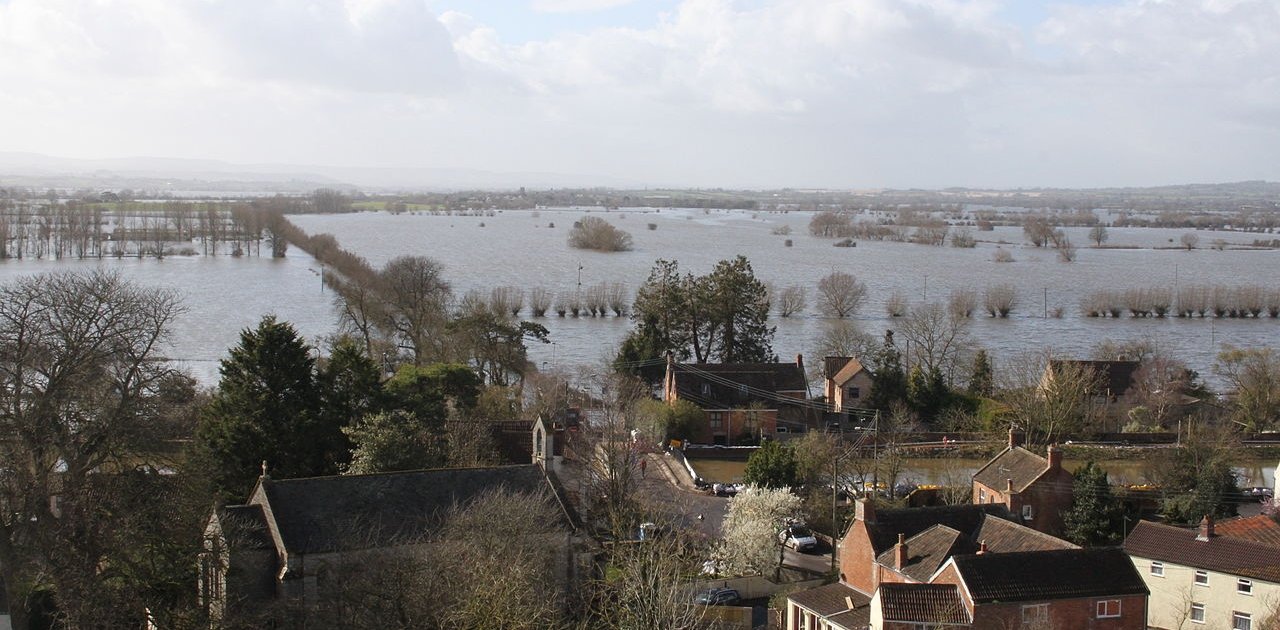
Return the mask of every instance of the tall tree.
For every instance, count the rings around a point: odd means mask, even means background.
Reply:
[[[971,395],[981,397],[989,397],[993,394],[994,386],[993,370],[988,354],[985,349],[979,349],[975,355],[968,385],[968,391]]]
[[[770,308],[767,286],[755,276],[747,257],[739,256],[732,260],[720,261],[704,281],[704,297],[712,315],[704,330],[710,355],[720,362],[730,363],[768,362],[774,359],[771,342],[776,328],[767,325]]]
[[[328,359],[319,370],[316,378],[319,397],[319,422],[323,430],[316,438],[327,437],[336,441],[324,446],[324,451],[332,460],[325,466],[340,470],[348,461],[351,446],[342,429],[353,425],[367,414],[376,413],[385,408],[387,398],[383,391],[380,368],[364,352],[360,342],[350,337],[342,337],[334,345]]]
[[[1073,506],[1064,514],[1065,534],[1070,541],[1083,546],[1103,545],[1115,543],[1121,535],[1123,508],[1119,500],[1113,496],[1106,471],[1090,461],[1074,473],[1073,492]]]
[[[284,478],[333,474],[342,456],[326,451],[334,445],[343,443],[341,435],[330,435],[340,427],[325,427],[320,422],[320,398],[315,379],[315,366],[308,347],[291,324],[266,315],[256,328],[246,328],[241,332],[240,342],[221,363],[219,386],[203,415],[196,436],[198,451],[208,466],[216,490],[227,497],[244,497],[260,472],[261,462],[267,461],[274,475]]]
[[[110,272],[31,275],[0,286],[0,442],[0,583],[14,629],[27,630],[31,621],[28,609],[40,592],[51,592],[68,628],[125,626],[141,609],[126,595],[133,581],[127,576],[113,582],[105,568],[115,566],[108,556],[117,537],[128,538],[125,505],[118,478],[102,471],[132,468],[159,451],[160,441],[174,437],[184,428],[168,424],[172,398],[165,392],[178,376],[171,364],[157,360],[173,320],[182,309],[174,292],[140,288]]]
[[[901,355],[895,345],[892,331],[886,331],[884,343],[871,358],[870,370],[873,384],[868,399],[868,406],[886,412],[896,403],[904,402],[907,397],[907,379],[901,361]]]
[[[380,272],[378,282],[381,305],[377,312],[380,316],[380,326],[391,335],[399,347],[409,351],[415,365],[422,365],[444,357],[444,328],[448,318],[447,306],[452,295],[451,287],[443,277],[443,269],[439,263],[429,258],[417,256],[401,256],[389,261]]]

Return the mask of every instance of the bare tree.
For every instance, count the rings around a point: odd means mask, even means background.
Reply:
[[[798,285],[791,285],[781,290],[777,300],[779,316],[785,318],[789,317],[804,310],[807,303],[805,287]]]
[[[1238,348],[1227,345],[1215,361],[1214,370],[1229,383],[1232,389],[1231,396],[1236,420],[1254,430],[1265,430],[1275,427],[1280,420],[1280,354],[1270,347],[1256,348]]]
[[[890,317],[901,317],[906,314],[908,307],[908,301],[904,293],[900,290],[895,290],[890,296],[885,304],[886,312]]]
[[[1090,229],[1089,238],[1094,242],[1096,247],[1100,247],[1108,240],[1109,236],[1106,226],[1101,224],[1097,224]]]
[[[955,289],[949,294],[947,309],[953,316],[967,318],[971,317],[978,304],[978,300],[976,291],[969,289]]]
[[[860,305],[867,293],[866,285],[851,274],[844,272],[834,271],[818,281],[819,304],[823,313],[829,316],[844,318],[854,313]]]
[[[917,366],[927,374],[934,371],[946,375],[953,374],[955,368],[971,345],[966,326],[967,319],[955,315],[938,303],[916,305],[898,326],[898,336],[905,340],[908,351],[908,361],[913,367]]]
[[[1021,356],[1009,363],[1012,369],[1005,375],[1008,380],[1000,397],[1011,409],[1031,444],[1043,444],[1080,431],[1097,429],[1103,409],[1093,401],[1099,390],[1099,375],[1085,364],[1069,361],[1057,361],[1048,353]]]
[[[1187,250],[1195,249],[1199,242],[1199,236],[1192,232],[1188,232],[1181,235],[1180,240],[1181,246]]]
[[[1023,227],[1024,234],[1035,247],[1044,247],[1051,241],[1054,231],[1054,227],[1046,215],[1032,214],[1024,218]]]
[[[697,544],[697,535],[678,528],[669,529],[656,539],[635,543],[621,543],[613,545],[610,552],[610,566],[615,575],[598,583],[595,589],[600,604],[592,616],[609,627],[631,630],[690,630],[708,627],[705,608],[694,604],[686,582],[688,576],[697,572],[700,558],[694,554]]]
[[[524,291],[518,287],[505,286],[501,287],[495,287],[490,291],[489,308],[495,313],[508,314],[512,317],[517,317],[523,307],[524,299]]]
[[[569,235],[569,243],[571,247],[606,252],[629,251],[632,247],[632,238],[630,234],[617,228],[604,219],[592,216],[588,216],[575,223]]]
[[[550,308],[552,302],[553,296],[552,292],[544,287],[535,287],[530,290],[529,303],[531,309],[535,317],[543,317]]]
[[[441,265],[432,259],[415,256],[402,256],[389,261],[379,275],[379,293],[382,300],[379,325],[394,338],[401,348],[407,349],[411,353],[415,366],[424,364],[444,356],[444,326],[447,319],[447,307],[453,291],[444,277]]]
[[[1008,316],[1016,304],[1016,290],[1012,285],[1006,284],[987,286],[984,296],[984,307],[990,316],[1004,318]]]
[[[0,438],[0,573],[14,629],[28,628],[26,603],[36,589],[51,586],[68,628],[123,624],[112,595],[120,588],[101,569],[111,546],[107,543],[124,514],[112,511],[111,477],[102,471],[130,469],[149,454],[157,452],[159,441],[176,434],[165,422],[164,387],[177,373],[157,356],[181,307],[174,292],[140,288],[109,272],[31,275],[0,286]]]

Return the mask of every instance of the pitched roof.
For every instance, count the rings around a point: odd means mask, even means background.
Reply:
[[[914,584],[882,583],[877,590],[882,617],[886,621],[952,624],[966,624],[970,622],[970,616],[956,585],[952,584]]]
[[[846,585],[838,582],[790,594],[787,599],[815,613],[824,617],[850,611],[856,611],[864,609],[870,605],[870,598]],[[855,608],[851,609],[846,598],[851,598]]]
[[[1079,548],[1074,544],[983,511],[971,530],[964,532],[944,524],[936,524],[907,539],[907,563],[899,572],[919,582],[926,582],[952,555],[975,553],[984,542],[989,552],[1000,553]],[[894,545],[877,555],[876,561],[880,564],[895,570]],[[964,519],[952,519],[951,522],[964,525]]]
[[[1124,550],[1134,556],[1280,583],[1280,554],[1274,546],[1232,536],[1215,535],[1206,540],[1197,540],[1198,528],[1187,529],[1141,520],[1124,541]]]
[[[907,549],[907,564],[900,570],[895,567],[895,545],[877,556],[877,563],[892,568],[919,582],[926,582],[941,565],[953,554],[956,547],[962,540],[961,532],[942,524],[931,527],[905,541]]]
[[[271,549],[275,546],[261,505],[237,505],[220,508],[217,513],[223,537],[230,546],[240,549]]]
[[[962,538],[976,544],[975,534],[981,527],[984,519],[989,517],[1000,518],[1012,521],[1014,517],[1003,504],[957,505],[911,508],[876,510],[874,520],[865,523],[876,556],[895,545],[899,534],[903,534],[909,539],[936,525],[943,525],[959,532]]]
[[[550,483],[539,466],[530,465],[412,471],[365,475],[335,476],[285,480],[264,479],[260,482],[280,537],[287,551],[297,553],[312,553],[400,544],[414,541],[434,530],[452,507],[466,505],[487,490],[502,488],[511,492],[540,493],[548,491]]]
[[[835,383],[840,384],[846,383],[865,368],[857,359],[851,359],[831,378]]]
[[[782,392],[807,392],[807,382],[802,368],[795,363],[686,364],[672,363],[676,397],[686,399],[705,409],[723,409],[740,408],[753,403],[762,403],[771,408],[778,408],[777,393]]]
[[[1215,532],[1219,535],[1242,539],[1264,544],[1280,547],[1280,522],[1274,517],[1266,515],[1259,515],[1251,517],[1244,517],[1225,520],[1215,524]]]
[[[1048,460],[1019,446],[1005,449],[975,473],[973,480],[997,491],[1006,491],[1008,480],[1012,480],[1013,487],[1016,492],[1022,492],[1042,475],[1048,469]]]
[[[824,358],[824,370],[823,374],[824,378],[829,379],[833,378],[849,361],[853,360],[853,357],[841,356],[828,356]]]
[[[974,603],[1031,601],[1091,597],[1148,594],[1147,587],[1126,553],[1120,548],[1079,548],[1009,553],[992,553],[954,556],[952,560]]]
[[[1098,380],[1098,394],[1108,394],[1114,396],[1122,396],[1133,386],[1135,374],[1142,364],[1138,361],[1113,360],[1109,361],[1085,360],[1051,360],[1050,365],[1050,370],[1066,364],[1072,364],[1092,370]]]

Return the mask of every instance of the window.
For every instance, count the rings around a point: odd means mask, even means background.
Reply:
[[[1049,617],[1048,604],[1037,604],[1035,605],[1026,605],[1021,608],[1023,625],[1034,628],[1040,628],[1048,626]]]
[[[1119,617],[1121,613],[1121,600],[1115,599],[1110,600],[1100,600],[1096,602],[1097,618],[1110,618]]]
[[[852,399],[856,399],[860,398],[860,387],[848,387],[846,397]]]
[[[1028,505],[1024,505],[1022,508],[1022,515],[1023,519],[1027,520],[1031,520],[1033,517],[1033,510],[1032,506]]]
[[[1232,626],[1233,630],[1252,630],[1251,617],[1248,613],[1236,612],[1232,612]]]
[[[705,382],[701,384],[701,392],[703,396],[711,396],[711,387],[710,383],[705,383]]]
[[[987,495],[985,490],[980,488],[979,490],[978,501],[979,504],[986,503]]]
[[[721,429],[723,426],[722,414],[719,412],[711,412],[709,415],[709,426],[713,429]]]
[[[1192,602],[1190,608],[1190,621],[1203,624],[1205,621],[1205,607],[1203,603]]]
[[[1252,595],[1252,580],[1242,578],[1237,580],[1237,593],[1249,595]]]
[[[1164,566],[1162,562],[1157,561],[1153,561],[1150,566],[1150,570],[1149,571],[1151,575],[1155,576],[1164,577]]]
[[[1207,571],[1201,570],[1196,570],[1194,580],[1195,585],[1200,586],[1208,586],[1209,582],[1209,577]]]

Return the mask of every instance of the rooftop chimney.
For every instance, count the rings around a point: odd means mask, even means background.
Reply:
[[[1011,427],[1008,432],[1008,448],[1012,449],[1013,448],[1019,446],[1020,441],[1018,436],[1013,428]]]
[[[1061,468],[1062,460],[1062,453],[1060,448],[1056,444],[1052,444],[1048,448],[1047,454],[1048,456],[1048,470],[1057,470]]]
[[[1210,515],[1206,514],[1200,523],[1199,530],[1196,540],[1199,541],[1208,541],[1210,538],[1215,536],[1213,519]]]
[[[876,515],[873,501],[869,498],[860,498],[855,501],[855,520],[860,520],[864,522],[871,523],[876,522]]]
[[[1015,492],[1013,482],[1011,478],[1006,478],[1006,491],[1008,494],[1012,494]]]
[[[988,549],[987,544],[985,540],[980,542],[979,548],[977,552],[979,555],[988,553]]]
[[[894,555],[894,568],[900,571],[907,565],[908,555],[908,549],[905,540],[905,535],[899,532],[898,541],[895,546]]]
[[[804,367],[803,358],[802,354],[798,353],[796,356],[796,363],[797,367],[803,371]]]

